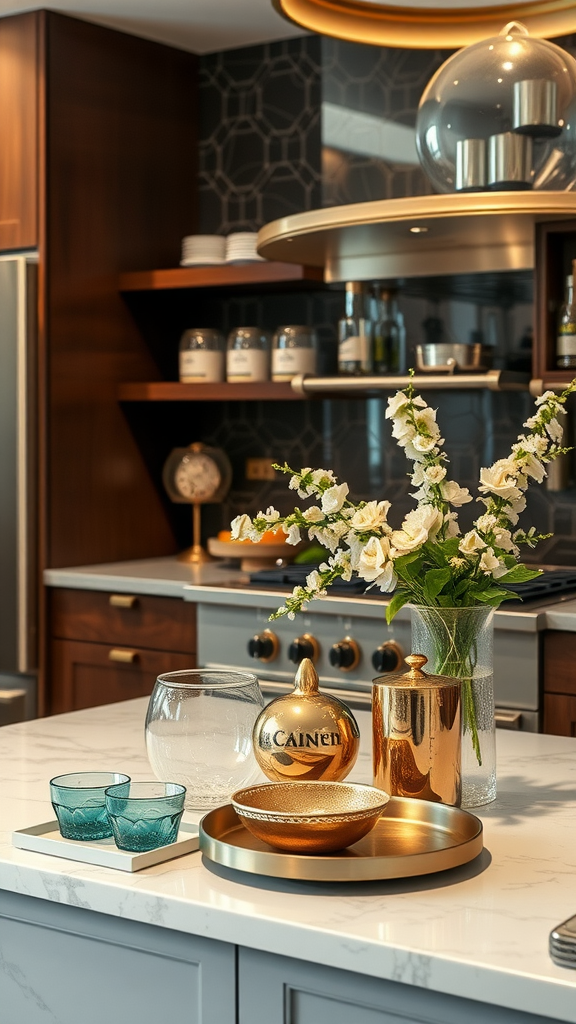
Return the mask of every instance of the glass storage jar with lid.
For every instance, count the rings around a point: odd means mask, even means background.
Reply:
[[[271,338],[270,333],[257,327],[239,327],[229,333],[227,342],[226,365],[226,377],[229,382],[261,382],[269,380],[270,374],[270,346]]]
[[[210,328],[193,328],[187,330],[183,333],[180,341],[179,358],[179,380],[186,383],[195,382],[215,383],[223,381],[225,376],[225,337],[219,330]]]
[[[272,381],[289,381],[295,376],[301,374],[316,374],[318,341],[316,332],[313,328],[303,325],[289,325],[279,327],[273,336],[272,361]]]

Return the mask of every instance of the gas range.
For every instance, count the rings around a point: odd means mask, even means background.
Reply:
[[[310,656],[314,660],[323,688],[347,700],[353,708],[370,708],[371,684],[374,676],[401,668],[405,654],[410,653],[410,610],[404,607],[389,626],[385,620],[385,596],[374,590],[362,594],[348,587],[332,590],[329,598],[310,603],[308,610],[291,621],[286,617],[270,622],[269,616],[295,584],[282,567],[282,579],[270,579],[269,570],[222,586],[218,600],[198,599],[198,664],[205,667],[232,667],[256,672],[266,695],[272,696],[290,689],[298,663],[303,656]],[[496,615],[494,657],[497,722],[500,726],[538,731],[540,724],[541,690],[541,660],[538,607],[569,596],[576,583],[576,573],[571,572],[571,581],[553,575],[548,582],[553,585],[543,590],[541,581],[528,602],[507,602],[505,608]],[[312,567],[293,567],[307,573]]]

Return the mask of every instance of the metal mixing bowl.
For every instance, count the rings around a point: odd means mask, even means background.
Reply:
[[[478,342],[473,344],[451,343],[427,343],[416,346],[416,355],[417,369],[422,372],[435,373],[445,372],[452,373],[457,371],[464,372],[481,372],[491,368],[493,360],[493,349]]]

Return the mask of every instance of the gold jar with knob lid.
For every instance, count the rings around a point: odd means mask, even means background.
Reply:
[[[254,726],[253,739],[255,757],[266,776],[274,781],[311,781],[324,780],[337,781],[345,778],[351,770],[357,758],[360,738],[358,726],[350,709],[337,698],[320,692],[318,675],[311,660],[304,657],[296,673],[294,690],[270,702],[260,714]]]
[[[427,659],[424,655],[412,654],[405,659],[410,668],[408,672],[389,673],[374,680],[372,705],[374,786],[382,789],[392,796],[419,798],[459,806],[461,801],[461,681],[455,678],[429,675],[422,670]]]

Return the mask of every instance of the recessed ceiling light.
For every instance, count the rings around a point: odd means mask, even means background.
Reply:
[[[420,234],[427,233],[429,229],[425,226],[411,226],[409,229],[410,232],[414,234]]]

